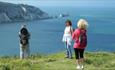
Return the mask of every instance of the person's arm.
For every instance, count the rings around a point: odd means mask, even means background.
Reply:
[[[72,26],[71,28],[71,32],[73,35],[73,31],[74,33]]]
[[[70,27],[70,32],[72,36],[73,33],[73,29],[74,28]]]
[[[80,38],[79,37],[80,34],[78,30],[75,30],[72,35],[72,39],[75,41],[76,41]]]
[[[75,30],[72,34],[72,39],[75,40]]]
[[[21,33],[19,31],[19,36],[21,39]]]

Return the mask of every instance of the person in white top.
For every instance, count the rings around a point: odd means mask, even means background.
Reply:
[[[66,21],[66,26],[64,32],[62,41],[64,42],[66,50],[66,58],[70,58],[71,60],[72,56],[71,48],[72,36],[73,30],[71,21],[69,20]]]

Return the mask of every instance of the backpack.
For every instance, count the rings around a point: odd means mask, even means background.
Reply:
[[[86,47],[87,45],[87,39],[86,30],[82,29],[80,29],[80,34],[78,43],[80,47]]]
[[[28,39],[28,30],[25,28],[23,28],[20,30],[21,36],[20,35],[21,39],[25,40]]]
[[[29,34],[27,29],[26,28],[22,28],[20,31],[21,35],[20,36],[20,43],[24,45],[27,45],[28,44]]]

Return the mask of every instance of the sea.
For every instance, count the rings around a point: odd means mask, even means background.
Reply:
[[[87,32],[88,40],[88,44],[86,50],[86,51],[95,52],[115,52],[115,10],[114,8],[104,7],[88,7],[90,8],[82,7],[63,7],[59,6],[61,7],[38,7],[42,10],[46,12],[51,16],[59,15],[60,14],[64,14],[68,13],[69,15],[69,17],[68,17],[53,19],[38,20],[22,22],[2,23],[0,25],[0,56],[10,56],[19,55],[20,50],[19,49],[19,38],[18,33],[20,29],[22,24],[26,24],[29,31],[31,35],[30,44],[30,48],[31,54],[50,54],[57,53],[65,51],[65,49],[64,45],[62,41],[63,33],[65,26],[65,22],[68,18],[69,19],[72,21],[73,25],[72,25],[74,29],[77,28],[77,21],[81,18],[85,19],[88,21],[89,25]],[[71,48],[73,49],[72,46]]]

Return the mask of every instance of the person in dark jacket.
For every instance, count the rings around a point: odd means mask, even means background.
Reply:
[[[20,59],[26,58],[29,57],[30,53],[29,44],[30,34],[26,27],[26,25],[22,25],[22,26],[19,32],[20,42]]]

